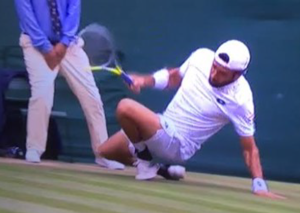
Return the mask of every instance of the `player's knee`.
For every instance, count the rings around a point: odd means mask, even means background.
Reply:
[[[126,116],[132,115],[133,111],[133,102],[134,104],[133,100],[126,98],[124,99],[122,99],[119,103],[117,107],[116,114],[117,112],[117,117],[128,117]]]

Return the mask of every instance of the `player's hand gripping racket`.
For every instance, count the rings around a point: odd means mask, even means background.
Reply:
[[[97,24],[91,24],[82,30],[79,34],[83,39],[85,43],[84,49],[87,54],[89,58],[91,67],[87,68],[87,70],[96,71],[107,71],[113,74],[120,76],[129,86],[133,84],[131,77],[123,71],[121,67],[117,61],[117,51],[111,34],[106,27]]]

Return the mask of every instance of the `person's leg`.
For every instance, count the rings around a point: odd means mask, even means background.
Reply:
[[[98,153],[102,156],[106,158],[111,160],[115,160],[131,166],[136,165],[137,161],[137,159],[135,155],[134,156],[135,150],[131,143],[123,131],[119,131],[112,136],[105,142],[98,147]],[[168,180],[178,180],[184,178],[185,174],[185,168],[181,166],[173,165],[169,165],[159,164],[159,168],[157,172],[157,174],[163,177]]]
[[[121,162],[127,165],[131,165],[131,166],[135,163],[136,159],[134,155],[134,147],[131,147],[132,149],[130,150],[130,146],[132,146],[128,140],[127,136],[121,130],[113,135],[106,141],[98,147],[98,153],[103,157],[111,160],[115,160],[119,162]]]
[[[156,134],[157,130],[161,129],[160,121],[158,115],[139,103],[133,100],[129,99],[122,99],[119,103],[117,107],[116,115],[119,122],[122,128],[129,139],[133,144],[136,149],[138,158],[137,165],[137,172],[136,179],[140,180],[144,180],[151,179],[155,177],[159,168],[157,164],[151,164],[152,156],[147,147],[144,141],[149,139]]]
[[[151,163],[152,159],[152,155],[149,150],[145,142],[151,143],[151,139],[155,138],[158,131],[162,129],[160,122],[159,116],[144,106],[133,100],[129,99],[122,99],[118,105],[116,115],[117,113],[117,118],[121,126],[128,137],[135,147],[137,151],[137,155],[138,159],[137,164],[137,170],[136,179],[141,180],[148,180],[154,178],[159,171],[160,168],[158,164]],[[164,141],[160,141],[158,142],[164,143]],[[163,172],[159,174],[164,174]]]
[[[92,73],[86,70],[90,66],[88,58],[86,54],[82,49],[83,41],[82,39],[79,39],[77,43],[69,47],[65,57],[62,61],[61,66],[61,73],[65,78],[74,94],[76,95],[80,103],[84,113],[87,123],[91,139],[92,147],[94,153],[96,158],[95,162],[101,166],[106,167],[112,169],[124,169],[124,165],[114,161],[110,161],[97,156],[97,147],[102,143],[107,140],[108,137],[106,123],[103,105],[101,98]]]
[[[143,141],[147,140],[156,134],[157,130],[161,129],[162,127],[160,123],[159,116],[155,113],[149,109],[137,102],[133,100],[129,99],[123,99],[119,102],[116,113],[117,118],[122,128],[132,143],[137,144]]]
[[[25,35],[21,35],[20,40],[20,45],[23,50],[25,64],[29,75],[29,79],[31,88],[31,97],[29,101],[27,123],[27,137],[26,146],[27,150],[26,155],[26,160],[30,162],[40,162],[40,157],[45,150],[46,146],[48,128],[49,120],[50,115],[53,104],[54,92],[54,81],[57,75],[58,71],[58,66],[53,72],[47,65],[42,54],[33,47],[29,37]]]

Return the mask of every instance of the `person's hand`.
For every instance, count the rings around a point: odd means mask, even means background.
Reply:
[[[175,88],[179,86],[181,84],[182,78],[180,74],[179,68],[169,68],[169,75],[168,88]]]
[[[272,199],[278,199],[283,200],[281,199],[286,199],[286,197],[280,195],[267,191],[257,191],[253,193],[257,196],[264,197]]]
[[[57,55],[59,62],[60,63],[62,59],[63,59],[66,54],[67,50],[67,46],[65,46],[65,45],[61,43],[57,43],[54,47],[54,49]]]
[[[54,47],[50,52],[43,54],[45,60],[47,64],[51,70],[55,70],[53,69],[58,65],[60,61],[59,62],[58,57],[56,51],[55,52]]]
[[[141,87],[142,89],[145,85],[145,79],[144,77],[133,74],[129,75],[131,78],[133,82],[130,86],[130,88],[133,92],[138,94],[139,92],[140,94]]]
[[[270,192],[267,186],[267,184],[265,180],[261,178],[254,178],[252,181],[252,191],[255,195],[263,197],[271,198],[272,199],[286,199],[285,197],[278,195],[274,193]]]

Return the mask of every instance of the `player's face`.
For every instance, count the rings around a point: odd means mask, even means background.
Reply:
[[[227,85],[233,82],[239,77],[240,77],[241,73],[236,71],[229,70],[228,68],[223,67],[217,63],[215,62],[214,61],[211,70],[209,79],[209,83],[214,87],[222,87]]]

